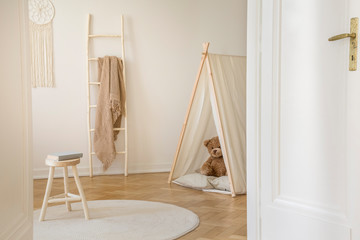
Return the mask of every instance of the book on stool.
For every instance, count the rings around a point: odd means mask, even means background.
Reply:
[[[61,152],[57,153],[48,154],[46,159],[57,161],[63,161],[67,160],[80,158],[83,157],[83,153],[79,152]]]

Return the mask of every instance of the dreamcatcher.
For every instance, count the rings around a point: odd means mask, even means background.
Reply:
[[[31,55],[31,71],[32,87],[54,87],[53,74],[53,42],[52,19],[54,18],[55,10],[53,4],[48,0],[28,0],[29,8],[30,27],[29,28],[30,35]]]

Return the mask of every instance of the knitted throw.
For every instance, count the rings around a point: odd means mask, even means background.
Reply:
[[[119,128],[121,125],[121,119],[125,112],[125,101],[126,101],[124,80],[122,72],[123,68],[122,60],[120,58],[106,56],[103,58],[98,58],[98,76],[100,84],[95,122],[94,145],[94,149],[97,157],[103,164],[103,169],[106,170],[110,167],[116,156],[115,142],[119,131],[114,131],[113,128]]]

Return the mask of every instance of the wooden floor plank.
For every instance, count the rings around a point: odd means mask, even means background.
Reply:
[[[234,240],[238,239],[242,240],[246,240],[246,195],[240,195],[233,198],[228,195],[224,195],[216,193],[208,193],[182,187],[175,184],[167,184],[168,173],[149,173],[147,174],[132,174],[127,177],[120,175],[85,177],[81,177],[81,181],[88,201],[95,200],[121,199],[126,200],[141,200],[162,202],[172,204],[189,209],[198,215],[200,219],[200,224],[197,229],[180,238],[182,240],[221,240],[230,239]],[[40,209],[46,186],[46,178],[39,180],[34,180],[34,209]],[[64,190],[62,177],[54,180],[52,191],[52,195],[63,193]],[[73,178],[69,178],[69,192],[77,194],[75,183]]]

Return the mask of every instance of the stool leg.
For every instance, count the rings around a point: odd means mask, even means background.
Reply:
[[[80,181],[78,173],[77,168],[76,166],[72,166],[72,168],[74,176],[75,181],[81,198],[84,212],[86,220],[90,219],[89,218],[88,212],[88,208],[86,198]]]
[[[67,200],[68,198],[69,189],[68,186],[68,168],[66,165],[64,168],[64,190],[66,202],[67,211],[71,211],[72,209],[71,210],[71,205],[69,201]]]
[[[44,198],[40,215],[39,221],[43,221],[45,217],[46,212],[48,204],[48,199],[49,199],[52,187],[53,179],[54,175],[55,167],[50,167],[49,175],[47,185],[45,194]]]

